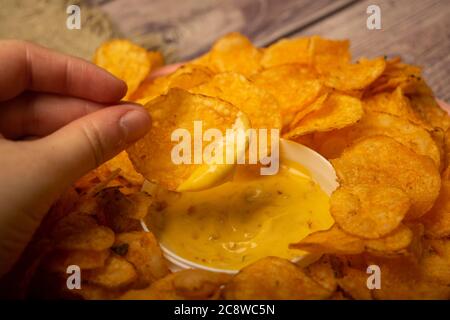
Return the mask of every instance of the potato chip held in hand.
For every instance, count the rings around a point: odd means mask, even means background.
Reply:
[[[175,190],[184,181],[200,166],[192,161],[188,164],[176,164],[172,159],[172,151],[177,142],[172,140],[172,135],[175,130],[181,129],[195,139],[194,134],[194,121],[200,121],[204,131],[210,128],[220,129],[224,134],[227,128],[231,129],[236,120],[239,110],[231,104],[219,99],[198,94],[190,93],[181,89],[173,88],[165,95],[151,101],[145,106],[152,118],[152,127],[145,137],[134,144],[127,151],[137,171],[150,181],[156,181],[170,190]]]

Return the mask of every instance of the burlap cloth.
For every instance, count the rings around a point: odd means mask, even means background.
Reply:
[[[11,38],[32,41],[53,49],[90,60],[96,48],[104,41],[111,38],[120,36],[106,15],[95,8],[86,5],[83,1],[51,0],[0,0],[0,39]],[[81,30],[69,30],[66,26],[66,20],[68,16],[66,9],[69,4],[78,4],[81,8]]]

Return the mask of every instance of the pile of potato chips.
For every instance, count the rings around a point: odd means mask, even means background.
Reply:
[[[163,65],[162,57],[124,40],[114,40],[104,44],[97,51],[94,62],[125,81],[129,87],[125,99],[143,104],[153,118],[153,127],[144,139],[82,179],[57,202],[11,275],[22,274],[21,293],[26,296],[73,297],[88,299],[375,299],[450,299],[450,117],[439,106],[421,75],[421,68],[403,63],[398,57],[388,60],[384,57],[352,61],[348,42],[324,39],[317,36],[281,40],[267,48],[257,48],[243,35],[232,33],[218,40],[209,52],[169,74],[154,78],[150,73]],[[231,127],[239,111],[247,115],[252,128],[280,128],[283,137],[309,146],[330,160],[337,173],[340,186],[331,196],[330,209],[336,223],[328,230],[313,233],[290,247],[322,254],[320,259],[304,268],[282,258],[268,257],[247,266],[234,276],[198,270],[188,270],[171,273],[153,235],[142,231],[139,220],[149,212],[157,212],[165,206],[152,196],[139,191],[145,175],[161,193],[173,190],[193,172],[196,166],[176,166],[170,160],[170,131],[177,127],[189,127],[194,120],[203,120],[207,127],[226,128]],[[68,291],[65,285],[65,268],[71,264],[78,264],[83,272],[82,290]],[[381,272],[381,288],[369,290],[367,267],[377,265]]]

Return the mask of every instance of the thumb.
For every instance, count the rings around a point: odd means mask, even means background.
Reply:
[[[83,175],[113,157],[140,138],[150,129],[151,121],[149,114],[144,108],[136,105],[121,105],[106,108],[83,117],[71,123],[50,135],[38,141],[43,159],[47,159],[47,172],[51,171],[47,178],[51,183],[59,187],[70,184]]]
[[[60,193],[81,176],[112,157],[144,135],[151,127],[151,118],[143,107],[132,105],[120,105],[102,109],[74,121],[48,136],[34,141],[15,142],[0,140],[0,148],[2,155],[0,159],[0,176],[5,185],[0,185],[0,196],[4,200],[0,202],[0,276],[9,269],[17,259],[53,202],[57,199]]]

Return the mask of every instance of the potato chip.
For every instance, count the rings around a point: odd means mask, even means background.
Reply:
[[[136,280],[137,274],[135,269],[132,264],[123,258],[115,254],[111,254],[107,260],[104,267],[97,269],[90,270],[86,270],[83,274],[83,280],[88,282],[88,283],[97,285],[105,288],[114,289],[123,288],[131,284]]]
[[[310,43],[310,50],[312,57],[312,62],[317,70],[322,71],[334,66],[348,64],[351,60],[351,55],[349,50],[350,44],[348,40],[335,40],[325,39],[318,36],[312,36]]]
[[[448,160],[446,142],[445,131],[442,129],[437,127],[433,127],[429,132],[430,135],[435,143],[436,147],[437,147],[440,154],[440,165],[439,170],[441,171],[447,167],[447,158]]]
[[[396,116],[409,121],[424,128],[428,130],[432,130],[432,127],[426,123],[416,111],[412,108],[410,100],[404,95],[403,91],[399,86],[392,92],[384,92],[368,97],[363,100],[363,106],[365,111],[377,112],[381,112]]]
[[[254,47],[250,40],[241,34],[237,33],[229,33],[215,42],[209,54],[208,66],[215,71],[222,72],[237,72],[246,76],[250,76],[252,74],[257,72],[260,68],[260,63],[262,55],[261,51],[258,48]]]
[[[419,126],[399,117],[379,112],[366,111],[364,115],[358,123],[337,132],[331,132],[330,134],[316,135],[313,142],[317,146],[317,150],[329,157],[333,155],[335,157],[340,156],[343,150],[352,144],[358,139],[371,136],[384,135],[394,139],[418,154],[430,157],[434,161],[437,168],[440,168],[441,162],[441,152],[437,144],[428,131]]]
[[[420,261],[420,266],[421,272],[423,276],[439,282],[444,285],[450,286],[450,240],[446,239],[439,240],[437,239],[434,239],[425,241],[425,252],[423,257]]]
[[[96,285],[87,283],[83,283],[80,289],[75,290],[71,290],[70,294],[75,294],[77,299],[90,300],[112,300],[116,299],[120,296],[121,292],[120,290],[112,290]]]
[[[122,214],[126,214],[126,216],[134,219],[140,220],[146,217],[148,213],[149,208],[152,202],[152,201],[151,197],[144,192],[135,192],[126,197],[133,203],[133,206],[126,213],[122,213]]]
[[[129,218],[120,214],[114,214],[113,212],[109,211],[106,215],[106,225],[110,228],[116,233],[127,232],[137,231],[141,231],[143,229],[139,220]]]
[[[349,296],[353,299],[360,300],[373,300],[372,293],[370,293],[374,290],[370,290],[367,286],[367,280],[369,276],[364,270],[357,269],[346,265],[344,265],[342,269],[342,276],[337,278],[337,283],[340,288]]]
[[[366,251],[375,254],[389,255],[390,256],[405,255],[409,253],[409,247],[413,241],[414,235],[411,229],[402,224],[392,232],[383,237],[374,239],[364,239],[349,234],[345,232],[336,224],[329,229],[322,231],[315,232],[307,236],[298,243],[290,244],[289,248],[304,250],[310,252],[326,254],[353,255],[359,254]]]
[[[368,264],[372,265],[376,265],[380,267],[381,275],[381,288],[376,290],[371,290],[375,299],[384,300],[406,300],[449,299],[450,295],[450,287],[442,284],[436,281],[433,281],[421,274],[420,266],[408,257],[390,258],[382,258],[368,257]]]
[[[399,250],[399,251],[393,254],[387,254],[386,257],[395,256],[401,256],[399,255],[407,256],[416,261],[418,261],[422,258],[424,247],[423,249],[424,231],[425,229],[423,224],[419,222],[405,222],[405,225],[410,229],[413,234],[413,237],[411,242],[407,248]]]
[[[92,197],[97,192],[109,184],[113,180],[118,176],[120,170],[115,170],[112,172],[103,164],[88,173],[79,179],[74,183],[74,187],[79,193],[83,197],[88,195]],[[82,201],[86,200],[84,197]]]
[[[444,238],[450,236],[450,165],[443,174],[442,177],[442,184],[439,196],[430,211],[425,214],[421,219],[421,221],[425,227],[425,233],[428,237],[437,238]]]
[[[298,249],[316,253],[345,254],[358,254],[364,252],[364,242],[359,238],[348,234],[338,227],[335,223],[330,229],[321,231],[315,232],[307,236],[297,243],[290,244],[289,247],[293,249]]]
[[[443,155],[441,149],[436,141],[438,140],[432,132],[431,133],[420,126],[400,117],[381,112],[366,111],[364,115],[358,123],[352,126],[343,129],[325,133],[315,133],[312,144],[317,151],[328,158],[336,158],[340,156],[343,150],[351,145],[359,138],[377,135],[384,135],[392,138],[417,153],[429,157],[434,161],[437,168],[441,168]]]
[[[446,111],[442,109],[436,101],[434,97],[430,94],[431,95],[413,95],[410,97],[412,106],[414,110],[420,114],[424,120],[432,126],[435,127],[441,128],[444,132],[450,128],[450,117]]]
[[[383,73],[386,64],[384,58],[378,58],[371,60],[362,58],[355,64],[349,64],[333,66],[320,71],[322,75],[325,85],[344,92],[356,90],[361,90],[367,87]]]
[[[258,86],[266,90],[270,93],[277,99],[283,119],[287,118],[284,124],[288,121],[290,116],[302,110],[317,99],[322,89],[321,82],[311,69],[302,68],[301,65],[283,65],[264,70],[252,76],[251,80]]]
[[[331,261],[334,269],[337,276],[338,277],[343,274],[342,266],[348,266],[352,268],[359,269],[363,269],[367,267],[365,256],[366,258],[366,254],[362,255],[331,255],[329,256],[333,258],[329,261]]]
[[[152,201],[150,196],[143,192],[134,192],[127,195],[122,193],[118,187],[109,187],[100,191],[96,196],[105,216],[106,220],[110,216],[115,215],[119,215],[130,219],[139,220],[144,218],[147,214]]]
[[[353,126],[349,126],[341,129],[325,132],[319,132],[313,133],[309,139],[308,144],[309,147],[315,150],[327,159],[331,159],[338,158],[346,148],[354,142],[349,137]]]
[[[173,147],[177,145],[177,141],[171,141],[171,136],[175,129],[187,129],[193,137],[194,121],[202,121],[203,131],[212,128],[220,129],[224,135],[227,128],[231,128],[236,119],[239,110],[229,103],[218,99],[197,94],[192,94],[181,89],[173,88],[165,95],[151,101],[145,106],[152,118],[153,126],[144,138],[138,141],[127,150],[128,154],[136,169],[148,179],[157,182],[171,190],[175,190],[182,182],[186,180],[199,165],[191,164],[175,164],[171,157]]]
[[[60,249],[71,250],[96,250],[98,251],[108,249],[114,242],[114,232],[107,227],[98,225],[94,218],[88,215],[74,212],[61,219],[53,228],[51,236],[54,241],[56,247]]]
[[[213,72],[208,68],[191,64],[187,64],[179,68],[174,72],[166,76],[154,79],[150,79],[143,82],[136,92],[132,95],[132,99],[143,105],[160,95],[166,94],[170,88],[174,88],[189,89],[210,80],[213,76]]]
[[[142,105],[144,105],[148,102],[157,97],[166,93],[170,86],[169,76],[160,77],[155,79],[148,79],[144,80],[136,90],[131,94],[130,99]]]
[[[405,216],[410,206],[410,201],[407,195],[400,189],[383,185],[367,184],[360,184],[351,186],[341,186],[332,194],[330,202],[330,212],[338,225],[348,233],[362,238],[375,239],[386,235],[398,227]]]
[[[324,255],[317,261],[307,266],[304,270],[307,275],[331,293],[336,292],[337,284],[335,276],[335,272],[332,266],[332,262],[330,256]]]
[[[328,300],[350,300],[350,297],[343,292],[344,291],[339,290],[337,292],[336,290]]]
[[[230,275],[193,269],[189,269],[173,273],[157,281],[147,288],[139,290],[130,290],[119,298],[122,300],[192,300],[204,299],[215,300],[219,298],[221,291],[221,287],[230,280]]]
[[[210,80],[214,75],[213,71],[206,67],[203,67],[190,64],[185,64],[179,68],[173,73],[167,76],[168,80],[168,87],[172,88],[175,87],[184,89],[188,89],[206,82]]]
[[[112,172],[118,169],[120,169],[119,175],[131,183],[138,185],[142,185],[144,180],[143,176],[137,172],[135,170],[132,164],[127,155],[126,151],[123,151],[116,156],[105,163],[104,165]]]
[[[98,204],[98,208],[96,210],[97,219],[104,225],[110,228],[115,232],[124,232],[138,230],[142,230],[142,228],[139,220],[128,217],[127,213],[134,210],[134,204],[128,199],[126,195],[121,192],[118,187],[108,187],[98,192],[96,196]]]
[[[109,250],[96,251],[92,250],[56,250],[44,259],[43,263],[43,267],[47,270],[51,272],[59,272],[66,273],[67,269],[70,265],[75,265],[79,266],[81,270],[86,270],[100,268],[104,266],[106,260],[109,256],[110,252]]]
[[[395,58],[390,60],[386,61],[386,66],[384,71],[381,76],[372,83],[369,88],[365,89],[372,94],[373,94],[385,91],[392,91],[397,88],[400,87],[404,93],[408,94],[419,93],[430,94],[431,90],[424,82],[421,76],[421,68],[415,66],[402,63],[400,58]]]
[[[306,275],[304,271],[289,261],[278,257],[268,257],[260,260],[245,267],[225,286],[224,295],[227,300],[253,300],[255,299],[262,300],[268,299],[273,300],[284,299],[282,300],[307,299],[326,299],[331,293],[312,279]]]
[[[248,133],[250,128],[250,122],[245,114],[240,111],[231,131],[227,133],[228,138],[230,136],[230,132],[239,136],[239,132],[243,133],[244,143],[239,143],[235,146],[233,143],[229,144],[226,137],[219,138],[214,142],[215,148],[217,148],[225,151],[219,159],[215,158],[218,154],[214,156],[210,156],[204,164],[196,169],[186,180],[177,187],[177,192],[184,192],[205,190],[222,184],[231,178],[236,168],[236,162],[240,157],[245,156],[248,149],[247,147],[250,141],[250,134]],[[226,157],[231,153],[233,157]]]
[[[213,273],[205,271],[197,270],[197,272],[186,272],[183,274],[179,274],[173,278],[173,284],[177,293],[189,299],[206,299],[219,298],[219,296],[222,286],[230,280],[231,276],[227,274]]]
[[[444,168],[447,167],[447,169],[450,165],[450,127],[444,134],[443,141],[443,146],[442,146],[444,158],[443,164],[444,162]]]
[[[311,56],[310,47],[310,38],[297,38],[295,39],[282,39],[273,44],[266,49],[263,54],[261,61],[261,65],[265,68],[269,68],[281,65],[288,64],[299,64],[310,65],[312,60]]]
[[[389,234],[381,238],[375,239],[369,239],[365,240],[365,246],[367,251],[374,254],[379,254],[387,256],[391,254],[391,256],[404,254],[412,242],[414,237],[414,234],[411,229],[406,226],[402,224]]]
[[[360,120],[363,115],[363,110],[361,102],[357,99],[350,96],[339,94],[330,94],[318,110],[310,113],[304,117],[288,132],[283,136],[289,139],[298,137],[309,133],[329,131],[335,129],[339,129],[353,124]]]
[[[132,185],[130,182],[119,176],[120,169],[116,169],[116,170],[112,172],[104,165],[102,165],[95,170],[100,171],[101,181],[97,183],[92,187],[88,191],[83,197],[81,204],[84,201],[90,202],[89,198],[93,198],[97,199],[99,192],[106,188],[120,188],[123,192],[131,190],[135,192],[141,187],[137,185]],[[79,207],[77,210],[82,211]],[[93,212],[95,216],[95,209]]]
[[[138,281],[140,286],[144,287],[165,276],[169,273],[169,270],[166,261],[163,257],[161,250],[158,243],[152,233],[140,231],[140,232],[119,233],[116,237],[116,241],[113,248],[118,248],[120,255],[124,257],[129,262],[133,264],[138,274]]]
[[[165,63],[163,55],[158,51],[148,51],[147,54],[148,60],[150,61],[151,69],[152,71],[158,68],[161,68]]]
[[[315,149],[315,146],[312,145],[313,138],[313,134],[309,134],[301,136],[294,138],[296,139],[290,139],[295,142],[303,145],[308,147],[312,149]]]
[[[191,89],[190,92],[218,98],[231,103],[245,113],[249,118],[252,128],[263,128],[267,129],[274,128],[281,128],[281,118],[278,104],[274,97],[265,90],[254,85],[242,75],[237,73],[229,72],[216,75],[211,81]]]
[[[354,128],[352,135],[359,136],[386,135],[407,147],[418,154],[430,157],[434,162],[437,168],[440,168],[441,162],[441,156],[439,148],[428,131],[419,126],[395,116],[376,112],[367,112],[360,121]]]
[[[190,64],[207,67],[207,68],[211,68],[212,67],[210,61],[211,56],[210,51],[209,51],[200,56],[189,61]]]
[[[340,157],[331,161],[335,169],[340,182],[347,185],[366,183],[384,184],[402,189],[409,197],[411,201],[411,207],[406,216],[407,219],[416,219],[421,216],[431,208],[439,193],[440,187],[440,179],[439,172],[432,160],[428,157],[422,156],[415,153],[393,139],[385,136],[374,136],[359,140],[352,146],[344,151]]]
[[[288,127],[286,125],[285,128],[294,128],[298,127],[297,126],[303,118],[309,114],[319,110],[322,108],[329,95],[330,94],[326,93],[318,97],[315,101],[296,113],[292,119],[290,116],[284,116],[283,118],[283,122],[284,126],[288,121]],[[297,137],[293,139],[298,140],[301,136]]]
[[[138,46],[127,40],[119,39],[116,39],[103,43],[96,51],[93,59],[95,64],[105,69],[112,74],[126,83],[128,87],[127,93],[124,99],[128,99],[132,93],[136,90],[141,82],[146,78],[150,71],[152,66],[148,56],[148,52],[143,48]]]

